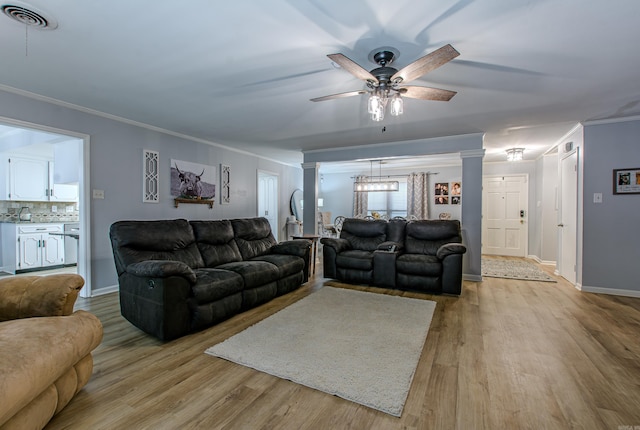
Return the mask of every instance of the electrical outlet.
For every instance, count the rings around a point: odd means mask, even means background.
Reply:
[[[104,190],[94,189],[92,193],[93,199],[104,199]]]
[[[51,206],[51,211],[52,213],[56,213],[58,210],[57,206],[56,205],[52,205],[54,206]]]
[[[66,213],[72,213],[74,210],[74,206],[72,205],[67,205],[65,209]]]

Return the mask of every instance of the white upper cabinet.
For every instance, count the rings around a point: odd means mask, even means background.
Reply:
[[[45,159],[7,155],[1,156],[0,162],[6,167],[5,174],[0,177],[0,200],[27,201],[45,201],[78,202],[78,184],[54,184],[54,163]]]
[[[48,185],[49,177],[49,162],[45,160],[17,157],[4,157],[3,161],[6,167],[5,185],[0,191],[3,192],[3,200],[40,201],[48,201],[49,189]]]

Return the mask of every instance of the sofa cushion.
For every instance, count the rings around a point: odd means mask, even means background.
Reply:
[[[195,270],[197,281],[192,287],[193,294],[196,301],[199,304],[209,303],[242,291],[244,287],[243,277],[234,272],[225,270],[208,268],[204,268]]]
[[[442,262],[436,257],[431,255],[417,254],[402,254],[396,258],[396,269],[398,273],[426,276],[440,276],[442,271]]]
[[[277,281],[279,277],[279,269],[274,264],[264,261],[242,261],[224,264],[217,267],[219,269],[232,271],[242,276],[244,283],[244,289],[252,289],[263,285],[269,283]]]
[[[386,236],[387,222],[383,220],[368,220],[349,218],[344,221],[340,237],[347,240],[350,244],[352,249],[356,250],[373,251],[377,249],[378,245],[386,241]]]
[[[362,270],[373,270],[373,257],[374,253],[369,251],[355,250],[350,250],[348,251],[344,251],[337,255],[336,262],[337,267],[342,268]]]
[[[231,220],[235,236],[235,240],[241,254],[243,260],[249,260],[255,257],[266,254],[277,242],[272,234],[270,224],[266,218],[251,218],[247,219],[237,219]]]
[[[276,266],[279,271],[279,278],[284,278],[303,271],[305,266],[304,261],[301,257],[279,254],[268,254],[252,259],[252,261],[266,261]]]
[[[234,230],[229,220],[218,220],[214,221],[191,221],[190,223],[193,229],[198,248],[200,251],[206,267],[215,267],[219,265],[231,262],[242,261],[242,256],[239,250],[234,237]]]
[[[199,268],[204,266],[204,262],[197,247],[192,228],[188,221],[183,219],[174,220],[140,221],[118,221],[110,226],[110,236],[114,252],[115,263],[118,275],[123,273],[128,265],[148,260],[172,260],[182,262],[192,268]]]

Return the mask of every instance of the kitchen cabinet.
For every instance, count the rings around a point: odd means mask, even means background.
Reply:
[[[14,274],[19,271],[56,266],[64,264],[64,237],[59,233],[63,233],[63,224],[14,224],[6,223],[1,225],[0,231],[3,249],[3,270]]]
[[[6,183],[2,189],[4,192],[3,200],[36,201],[47,201],[49,193],[48,180],[49,182],[49,161],[32,158],[10,157],[6,157],[7,174],[5,179]]]
[[[27,201],[55,201],[78,202],[78,186],[73,184],[54,184],[54,163],[45,159],[16,156],[11,156],[4,154],[2,162],[7,168],[6,173],[0,180],[0,200]]]

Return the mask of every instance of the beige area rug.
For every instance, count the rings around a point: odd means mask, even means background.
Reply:
[[[432,301],[371,293],[325,286],[321,289],[219,344],[207,349],[206,353],[376,409],[394,416],[401,416],[417,364],[419,360],[436,304]]]
[[[527,261],[508,259],[502,259],[482,256],[481,263],[481,270],[482,276],[523,280],[549,282],[557,282],[557,280],[550,276],[535,265]]]

